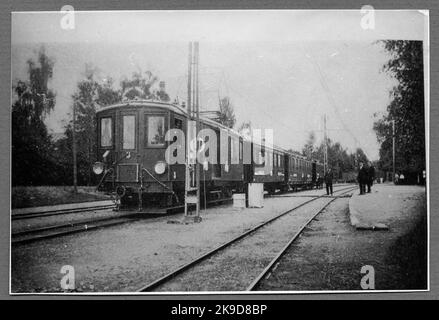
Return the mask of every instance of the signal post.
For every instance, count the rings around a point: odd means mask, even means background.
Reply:
[[[198,42],[189,42],[188,88],[187,108],[188,118],[186,130],[186,143],[185,198],[185,211],[183,223],[201,222],[200,209],[200,166],[197,160],[197,155],[199,146],[197,137],[200,130],[199,111],[199,82],[198,78],[199,46]],[[192,210],[195,204],[195,213]]]

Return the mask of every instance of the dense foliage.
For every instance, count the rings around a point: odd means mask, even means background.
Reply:
[[[225,97],[219,100],[219,117],[218,122],[230,128],[234,128],[236,121],[233,105],[232,105],[229,97]]]
[[[364,152],[361,148],[357,148],[354,153],[351,153],[338,142],[334,142],[328,138],[327,141],[328,167],[332,168],[335,173],[341,178],[342,173],[352,172],[357,170],[360,162],[367,164],[369,160]],[[323,141],[318,145],[316,145],[316,138],[314,132],[310,132],[308,139],[302,150],[302,155],[310,159],[315,159],[323,163],[324,159],[324,150],[325,146]]]
[[[423,43],[419,41],[395,40],[388,40],[380,42],[390,55],[390,59],[383,67],[383,71],[393,76],[397,81],[397,85],[391,90],[390,95],[392,99],[387,108],[387,114],[375,122],[374,127],[378,140],[381,145],[379,167],[385,171],[392,171],[392,121],[395,121],[396,171],[411,176],[415,179],[425,168],[425,130],[423,54]]]
[[[27,68],[29,79],[16,81],[13,85],[14,101],[12,107],[12,185],[31,185],[50,184],[59,179],[58,172],[58,165],[53,157],[53,146],[44,121],[46,116],[54,109],[55,103],[55,93],[49,89],[48,85],[49,81],[52,77],[54,62],[46,54],[44,48],[41,48],[37,55],[37,62],[32,59],[27,61]]]
[[[25,81],[19,79],[13,84],[14,100],[12,108],[12,185],[73,185],[73,179],[73,129],[72,112],[67,115],[70,120],[65,123],[64,137],[55,140],[48,132],[45,122],[45,117],[55,108],[55,93],[49,89],[49,83],[53,75],[54,61],[46,53],[44,47],[40,48],[36,61],[31,59],[27,62],[29,79]],[[158,78],[148,71],[143,74],[139,72],[134,73],[131,79],[125,78],[120,82],[120,86],[116,88],[111,77],[100,81],[99,70],[86,64],[83,80],[78,82],[76,91],[72,96],[72,108],[76,112],[75,126],[77,153],[78,184],[83,185],[96,184],[95,178],[91,171],[91,164],[95,162],[96,152],[96,121],[95,116],[97,108],[129,99],[152,99],[164,101],[169,101],[169,95],[164,91],[164,82],[158,90],[153,90]]]

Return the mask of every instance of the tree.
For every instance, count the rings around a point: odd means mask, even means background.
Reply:
[[[242,123],[241,123],[237,130],[239,133],[248,138],[250,138],[251,137],[252,125],[251,121],[247,121]]]
[[[156,99],[164,101],[169,100],[169,96],[165,91],[164,84],[160,83],[160,91],[153,91],[153,86],[159,79],[150,72],[145,72],[145,77],[139,72],[134,73],[131,79],[126,78],[121,81],[119,88],[115,88],[113,80],[108,77],[103,81],[99,81],[100,70],[90,65],[85,65],[84,79],[78,82],[76,91],[72,96],[72,108],[74,107],[76,112],[75,127],[75,133],[77,149],[77,160],[78,184],[96,184],[96,177],[92,172],[92,166],[96,159],[97,148],[96,133],[97,128],[96,117],[96,111],[101,107],[121,102],[125,99]],[[72,115],[70,115],[70,119],[65,126],[65,137],[57,142],[57,159],[62,165],[65,172],[73,172],[73,152],[72,148],[73,142],[73,126]],[[71,173],[66,181],[72,184],[72,177]]]
[[[219,102],[220,115],[219,116],[219,123],[220,123],[230,128],[233,128],[236,122],[233,105],[231,104],[230,99],[229,97],[225,97],[219,100]]]
[[[89,65],[85,66],[84,79],[78,82],[76,91],[72,96],[72,108],[75,108],[76,117],[75,122],[75,132],[77,151],[78,184],[95,184],[95,178],[92,172],[92,165],[96,160],[96,154],[97,148],[96,143],[96,132],[97,128],[96,119],[96,111],[102,106],[116,103],[121,101],[121,91],[113,88],[113,81],[110,77],[101,84],[96,78],[99,73],[99,70]],[[57,156],[58,160],[63,166],[67,172],[73,172],[73,162],[72,164],[73,152],[72,148],[73,142],[73,120],[71,114],[70,119],[65,126],[65,138],[57,142]],[[67,181],[72,182],[71,177]]]
[[[360,162],[361,162],[366,165],[369,163],[369,159],[368,158],[364,152],[361,148],[357,148],[354,154],[355,160],[355,166],[358,166]]]
[[[302,154],[309,159],[313,158],[313,155],[315,151],[314,148],[315,150],[316,137],[314,132],[310,132],[308,138],[308,139],[302,150]]]
[[[384,48],[390,55],[389,61],[383,66],[382,71],[386,72],[396,79],[398,84],[394,86],[390,93],[392,100],[387,109],[387,114],[374,123],[374,127],[380,147],[380,155],[379,168],[388,171],[392,171],[392,121],[394,121],[395,127],[396,153],[395,159],[397,171],[403,171],[406,173],[411,173],[415,175],[425,169],[425,134],[424,111],[424,85],[423,62],[423,45],[421,41],[396,40],[380,41]]]
[[[140,99],[152,99],[153,97],[152,86],[157,82],[158,78],[149,71],[145,72],[145,77],[142,77],[142,73],[140,72],[134,72],[131,79],[124,78],[121,82],[121,87],[122,97],[129,100]]]
[[[56,177],[55,163],[52,157],[53,150],[47,128],[44,122],[46,116],[54,109],[55,103],[55,95],[53,91],[49,89],[49,82],[52,77],[54,64],[53,60],[46,55],[45,48],[41,47],[38,53],[38,57],[36,62],[32,59],[27,60],[29,80],[25,81],[18,80],[13,86],[13,91],[15,94],[15,101],[12,106],[12,185],[38,185],[52,183]]]
[[[328,167],[334,169],[334,174],[338,175],[338,178],[341,178],[343,173],[348,173],[358,169],[359,162],[367,163],[368,159],[364,152],[361,148],[356,149],[354,153],[350,153],[338,142],[333,142],[329,137],[327,141]],[[315,146],[315,135],[311,132],[306,143],[302,149],[302,154],[310,159],[316,160],[320,162],[324,162],[324,155],[325,145],[323,140],[318,146]]]

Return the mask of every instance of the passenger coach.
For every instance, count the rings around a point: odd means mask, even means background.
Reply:
[[[180,129],[186,134],[187,111],[181,106],[164,102],[136,100],[109,106],[97,111],[97,126],[98,160],[93,167],[93,172],[102,176],[98,186],[99,190],[114,193],[121,199],[122,205],[138,205],[141,209],[145,204],[164,207],[180,204],[184,201],[185,175],[185,164],[170,164],[165,163],[165,153],[171,141],[165,141],[165,133],[170,129]],[[265,190],[272,193],[278,190],[286,191],[290,189],[309,188],[317,185],[319,177],[323,175],[321,164],[306,159],[298,155],[276,147],[270,149],[261,147],[261,153],[271,165],[269,171],[264,170],[264,164],[254,164],[253,149],[255,145],[251,144],[252,164],[243,164],[243,143],[249,143],[235,131],[207,118],[201,118],[201,129],[208,128],[213,130],[217,137],[217,164],[204,164],[201,176],[201,199],[207,201],[230,197],[235,192],[244,192],[248,183],[252,182],[263,183]],[[228,152],[226,163],[221,165],[220,130],[226,130],[228,134]]]

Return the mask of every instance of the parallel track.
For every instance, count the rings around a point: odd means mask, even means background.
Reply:
[[[115,205],[96,205],[98,206],[93,206],[81,208],[67,209],[55,210],[43,212],[30,213],[16,214],[12,214],[11,216],[11,220],[17,220],[37,218],[57,215],[68,214],[78,213],[90,211],[94,211],[111,209],[115,208]]]
[[[322,208],[302,225],[296,233],[290,240],[275,257],[247,288],[246,291],[253,291],[257,289],[262,281],[269,275],[274,267],[283,256],[290,247],[297,239],[306,227],[322,212],[333,202],[337,199],[342,197],[336,197],[331,200]],[[352,189],[353,190],[356,188]]]
[[[317,196],[281,213],[278,215],[263,222],[249,230],[239,235],[231,240],[224,243],[175,270],[156,280],[138,289],[137,292],[146,292],[151,291],[168,282],[184,272],[206,260],[208,258],[216,254],[222,250],[243,239],[261,228],[294,211],[312,202],[325,197],[325,194],[320,196]],[[309,223],[322,211],[331,203],[339,197],[334,197],[305,224],[294,237],[292,241],[289,242],[288,247],[284,248],[276,261],[282,256],[285,251]],[[343,189],[335,190],[334,193],[339,192],[347,193],[357,188],[351,186]],[[264,275],[260,275],[254,282],[255,287],[259,282],[258,278],[262,279]],[[269,263],[269,267],[268,271],[264,270],[266,274],[275,263]]]
[[[127,212],[125,215],[121,216],[101,218],[102,219],[92,219],[43,227],[20,231],[12,233],[11,242],[13,245],[32,242],[47,239],[58,237],[75,233],[95,230],[99,228],[108,227],[147,218],[148,219],[156,218],[181,212],[185,208],[182,206],[176,206],[178,207],[165,208],[162,213],[148,215],[147,213],[143,214],[136,211],[131,211],[132,213]],[[214,200],[208,203],[209,206],[231,201],[231,198],[220,199]]]

